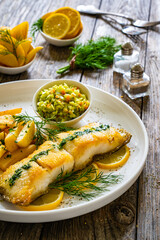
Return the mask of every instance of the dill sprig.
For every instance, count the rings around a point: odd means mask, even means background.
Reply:
[[[9,30],[7,29],[0,29],[0,40],[5,43],[10,44],[10,50],[6,49],[1,49],[0,51],[0,55],[4,55],[3,56],[10,54],[14,54],[18,60],[17,51],[16,53],[17,48],[19,45],[20,44],[27,41],[26,39],[17,39],[15,40],[11,35]]]
[[[35,21],[31,27],[31,35],[35,41],[35,36],[36,32],[37,32],[41,31],[43,26],[43,22],[44,20],[40,18],[40,20],[39,18],[36,22]]]
[[[62,74],[66,72],[67,71],[72,70],[76,68],[83,69],[105,69],[105,68],[113,63],[113,58],[115,53],[120,49],[120,45],[116,45],[116,41],[114,38],[108,37],[101,37],[96,41],[90,40],[85,44],[84,45],[80,44],[70,48],[72,50],[70,55],[68,59],[69,62],[70,60],[70,64],[64,67],[59,69],[57,72],[58,74]]]
[[[35,137],[35,143],[37,146],[41,145],[44,141],[49,140],[56,140],[56,135],[61,132],[70,131],[68,130],[73,130],[73,128],[69,127],[62,123],[52,123],[52,125],[56,128],[49,128],[46,126],[49,122],[50,126],[51,124],[49,119],[44,119],[40,121],[39,122],[39,118],[36,116],[34,117],[30,116],[26,113],[24,114],[15,115],[13,116],[17,124],[20,123],[26,124],[29,121],[34,121],[36,128]]]
[[[68,195],[77,196],[81,197],[87,200],[89,200],[93,198],[104,191],[107,191],[109,186],[115,184],[119,183],[122,179],[122,175],[116,175],[111,173],[111,174],[106,175],[102,172],[101,172],[97,174],[96,169],[92,166],[94,165],[90,165],[90,166],[80,171],[67,173],[63,176],[63,170],[61,170],[61,172],[58,176],[55,182],[51,183],[48,188],[54,188],[62,191],[68,194]],[[95,178],[92,178],[93,174],[95,174]],[[100,184],[98,185],[95,184]],[[90,191],[87,190],[92,190]]]

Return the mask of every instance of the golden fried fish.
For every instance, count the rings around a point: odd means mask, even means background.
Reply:
[[[2,193],[5,199],[16,204],[27,205],[36,198],[46,192],[50,183],[54,181],[63,169],[63,173],[79,170],[84,168],[91,162],[94,155],[101,154],[116,150],[125,144],[130,141],[131,135],[124,130],[119,130],[109,126],[97,123],[92,123],[75,130],[61,133],[57,135],[57,142],[48,141],[44,142],[39,148],[26,158],[9,167],[0,177],[0,193]]]

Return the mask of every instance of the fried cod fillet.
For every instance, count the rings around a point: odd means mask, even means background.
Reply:
[[[67,152],[63,148],[62,150],[58,150],[55,145],[52,141],[45,141],[39,148],[26,158],[9,167],[0,177],[0,193],[4,194],[4,197],[6,200],[15,204],[23,205],[27,205],[39,196],[43,194],[47,191],[49,184],[54,181],[61,172],[61,169],[63,169],[63,174],[72,171],[74,164],[74,160],[72,156]]]
[[[66,144],[63,145],[63,148],[74,157],[74,170],[80,170],[84,168],[91,162],[94,155],[107,153],[108,152],[117,150],[121,147],[129,142],[131,137],[131,134],[125,131],[124,129],[118,130],[114,128],[107,125],[101,125],[98,123],[91,123],[87,125],[82,127],[77,130],[65,132],[63,132],[57,135],[57,138],[59,142],[59,144],[63,143],[65,139],[70,138],[72,139],[72,136],[77,135],[79,136],[74,139],[68,142],[66,139]],[[88,129],[90,130],[92,131],[88,131]],[[85,134],[82,133],[85,132]]]
[[[15,204],[24,205],[28,205],[35,199],[46,192],[49,184],[56,180],[57,176],[63,171],[63,175],[67,172],[76,171],[84,168],[91,162],[94,155],[106,153],[111,151],[115,151],[130,141],[131,137],[131,134],[122,129],[119,130],[109,126],[96,123],[91,123],[78,129],[58,134],[56,142],[48,141],[44,142],[39,148],[26,158],[9,167],[0,177],[0,191],[6,200]]]

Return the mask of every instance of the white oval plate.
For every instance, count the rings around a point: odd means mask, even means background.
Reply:
[[[60,207],[54,210],[46,211],[29,212],[20,210],[13,205],[4,201],[0,201],[0,220],[16,222],[30,222],[30,223],[54,221],[66,219],[82,215],[97,209],[109,203],[117,198],[121,195],[133,184],[140,174],[143,168],[147,156],[148,148],[148,136],[144,125],[136,113],[128,105],[118,98],[112,95],[94,87],[88,86],[93,96],[93,103],[90,111],[81,123],[83,125],[89,122],[98,121],[102,123],[111,124],[116,127],[122,127],[132,134],[132,139],[128,145],[131,150],[131,155],[126,164],[114,173],[123,175],[123,180],[119,183],[110,187],[109,190],[89,201],[81,200],[77,198],[69,198],[66,196]],[[31,105],[33,95],[38,88],[51,80],[44,79],[42,80],[27,80],[1,84],[0,87],[0,110],[10,109],[17,107],[22,107],[24,112],[34,116],[34,112]]]

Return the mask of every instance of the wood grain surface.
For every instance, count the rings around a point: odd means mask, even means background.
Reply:
[[[77,70],[67,74],[63,77],[76,80],[102,89],[122,98],[122,100],[130,105],[138,114],[146,126],[150,142],[148,157],[143,171],[138,179],[129,190],[120,197],[111,203],[100,209],[85,215],[71,219],[57,222],[35,224],[13,223],[0,221],[0,240],[49,240],[53,239],[58,240],[127,240],[160,240],[160,136],[160,126],[159,122],[160,116],[160,86],[159,82],[160,66],[160,27],[158,26],[141,36],[140,40],[133,39],[123,34],[119,29],[112,26],[105,18],[99,18],[83,15],[81,16],[84,26],[84,32],[78,42],[83,43],[90,39],[95,39],[100,36],[109,35],[116,38],[118,43],[122,43],[126,41],[132,41],[134,45],[140,52],[140,61],[145,68],[146,73],[151,77],[150,96],[133,101],[128,98],[121,90],[121,76],[113,73],[112,67],[102,71],[85,71]],[[126,14],[135,18],[154,21],[159,20],[160,12],[160,7],[159,0],[123,0],[119,1],[115,0],[60,0],[62,1],[50,0],[46,1],[40,0],[35,1],[23,0],[1,0],[0,5],[1,21],[0,25],[13,27],[18,24],[24,21],[28,21],[30,26],[45,13],[56,9],[63,6],[70,6],[74,8],[81,4],[92,4],[103,10]],[[45,48],[38,54],[34,63],[26,72],[13,76],[0,74],[0,83],[28,79],[52,79],[61,78],[55,73],[59,68],[65,66],[70,52],[69,47],[56,47],[48,44],[39,34],[36,38],[35,46],[41,45]]]

